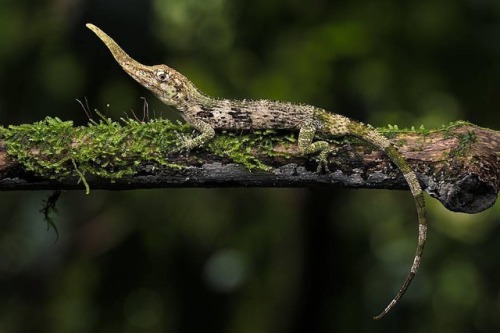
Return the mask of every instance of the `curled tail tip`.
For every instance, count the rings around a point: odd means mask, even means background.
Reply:
[[[383,312],[376,316],[373,316],[373,320],[379,320],[383,319],[388,312],[389,311],[384,310]]]

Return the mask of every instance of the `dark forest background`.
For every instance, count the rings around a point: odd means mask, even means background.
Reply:
[[[39,210],[48,192],[0,192],[0,332],[226,332],[230,333],[301,332],[496,332],[500,327],[500,205],[476,215],[452,213],[428,196],[430,232],[421,270],[401,304],[382,322],[372,320],[395,294],[412,262],[417,235],[417,222],[410,194],[404,191],[352,190],[337,187],[326,190],[286,189],[172,189],[113,192],[93,191],[87,196],[83,191],[65,192],[58,204],[59,241],[44,223]],[[355,0],[343,1],[253,0],[74,0],[0,0],[0,125],[31,123],[50,115],[82,125],[89,121],[76,99],[84,100],[115,120],[132,112],[142,117],[143,96],[156,116],[176,119],[173,113],[122,71],[100,41],[84,26],[88,21],[102,28],[136,59],[146,64],[165,63],[182,72],[210,95],[231,98],[266,98],[313,104],[377,126],[395,125],[434,128],[461,119],[495,129],[500,129],[500,2],[496,0]]]

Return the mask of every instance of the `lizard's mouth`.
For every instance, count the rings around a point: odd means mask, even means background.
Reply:
[[[120,65],[126,73],[139,83],[150,90],[155,91],[155,85],[151,83],[156,82],[152,78],[155,72],[153,67],[143,65],[131,58],[127,55],[128,59],[122,62],[117,60]]]

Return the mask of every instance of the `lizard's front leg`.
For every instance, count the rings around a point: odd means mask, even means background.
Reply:
[[[201,146],[205,143],[211,140],[215,135],[215,131],[213,127],[209,124],[199,119],[189,119],[188,122],[190,125],[200,132],[200,134],[193,138],[185,140],[182,147],[190,150],[197,147]]]
[[[298,148],[303,154],[308,155],[318,153],[319,163],[318,168],[318,172],[322,171],[323,169],[328,170],[327,165],[327,157],[331,150],[329,143],[325,141],[317,141],[313,142],[314,137],[316,132],[316,127],[311,123],[303,125],[300,129],[298,139]]]

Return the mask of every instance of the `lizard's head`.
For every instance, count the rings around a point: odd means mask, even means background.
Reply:
[[[191,82],[184,76],[173,69],[166,65],[161,65],[149,66],[143,65],[136,61],[123,51],[115,41],[105,33],[93,24],[85,25],[94,32],[105,44],[111,52],[118,63],[130,76],[153,93],[167,105],[176,106],[181,106],[183,102],[191,98],[196,98],[200,94]]]

